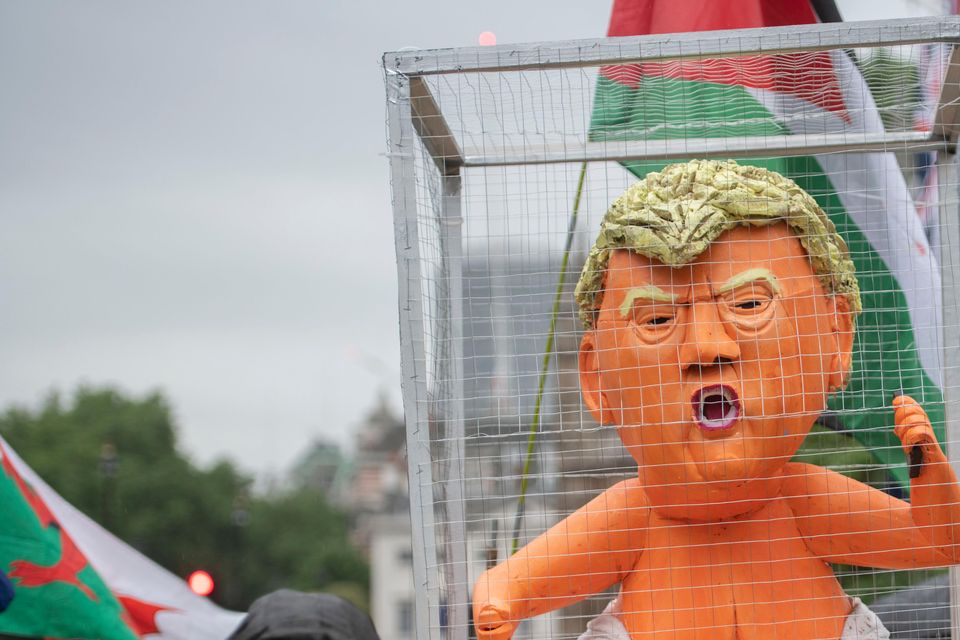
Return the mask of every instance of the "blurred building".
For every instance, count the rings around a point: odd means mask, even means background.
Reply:
[[[464,265],[463,457],[465,522],[448,524],[463,527],[458,539],[465,539],[469,566],[467,592],[484,568],[508,556],[517,520],[517,503],[530,425],[533,418],[545,341],[552,313],[558,269],[555,264],[469,261]],[[517,532],[521,545],[584,504],[599,492],[636,469],[613,430],[598,427],[581,407],[577,362],[580,328],[572,292],[576,272],[572,269],[559,314],[556,343],[547,380],[525,509]],[[356,452],[339,502],[353,515],[355,542],[366,551],[371,563],[371,615],[383,640],[404,640],[414,637],[414,592],[405,449],[405,425],[382,397],[356,431]],[[518,633],[535,637],[577,636],[585,629],[586,620],[600,611],[606,597],[526,622]],[[444,494],[440,488],[433,492],[438,522],[444,518]]]
[[[351,539],[367,555],[371,568],[371,616],[382,640],[402,640],[414,637],[414,593],[405,447],[405,426],[401,415],[391,408],[385,393],[380,393],[372,409],[358,426],[354,435],[355,449],[353,457],[343,465],[345,481],[333,495],[334,501],[350,514],[352,525]]]
[[[371,616],[382,640],[406,640],[416,637],[414,606],[415,595],[413,576],[413,560],[409,514],[405,512],[385,514],[369,518],[366,523],[372,533],[369,537],[369,558],[371,569]]]
[[[356,515],[406,512],[408,508],[407,476],[405,453],[405,428],[402,416],[397,414],[390,406],[385,393],[380,393],[374,407],[361,423],[355,435],[355,454],[351,462],[350,482],[340,497],[343,505]]]
[[[573,293],[582,260],[572,259],[557,318],[556,337],[545,384],[524,509],[518,528],[517,505],[531,425],[534,420],[544,349],[552,316],[560,262],[514,259],[508,250],[502,260],[468,261],[464,269],[464,476],[472,481],[464,483],[466,508],[469,592],[482,570],[508,557],[515,535],[521,546],[627,475],[636,473],[636,464],[625,452],[614,429],[599,427],[581,405],[578,357],[581,327]],[[608,598],[601,597],[525,622],[516,634],[531,637],[577,637],[584,631],[587,620],[600,612]]]
[[[306,451],[295,463],[290,473],[291,479],[297,487],[307,487],[322,492],[328,496],[335,496],[342,488],[348,466],[348,462],[337,444],[319,438],[311,444]]]

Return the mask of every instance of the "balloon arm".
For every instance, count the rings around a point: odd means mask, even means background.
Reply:
[[[644,547],[649,516],[649,509],[644,491],[636,478],[615,485],[534,540],[511,557],[482,575],[475,586],[473,605],[478,635],[481,640],[507,640],[521,620],[572,604],[590,595],[600,592],[621,580],[635,565]]]
[[[950,463],[937,441],[934,431],[927,415],[920,405],[908,396],[901,395],[893,399],[895,415],[895,431],[910,461],[911,493],[911,513],[914,521],[930,544],[946,556],[951,564],[960,563],[960,486]]]
[[[960,521],[957,505],[958,488],[949,465],[939,465],[931,458],[924,465],[921,475],[912,482],[913,505],[838,473],[813,465],[791,463],[786,466],[782,491],[795,516],[799,531],[811,551],[825,561],[880,568],[899,569],[945,566],[957,563],[956,548],[953,544]]]

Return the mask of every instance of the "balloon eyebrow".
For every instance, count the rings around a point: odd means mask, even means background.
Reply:
[[[622,303],[619,308],[620,314],[622,318],[627,318],[634,303],[637,299],[645,299],[657,302],[662,302],[675,303],[677,300],[677,295],[669,293],[653,285],[647,285],[642,287],[632,288],[626,294]]]
[[[753,268],[742,272],[732,277],[717,289],[717,294],[722,294],[735,289],[750,282],[760,280],[766,281],[771,287],[775,293],[780,293],[780,285],[778,280],[772,272],[763,268]]]

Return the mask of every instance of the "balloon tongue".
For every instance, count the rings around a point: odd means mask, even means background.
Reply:
[[[704,398],[702,405],[704,418],[710,421],[718,421],[723,419],[726,415],[730,408],[730,403],[720,394],[713,394]]]

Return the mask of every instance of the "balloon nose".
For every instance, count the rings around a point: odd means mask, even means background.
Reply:
[[[732,363],[740,358],[740,351],[738,343],[729,335],[727,328],[721,319],[715,302],[694,304],[690,316],[690,325],[687,329],[685,345],[686,351],[684,361],[687,366],[698,365],[702,367],[715,365]]]

